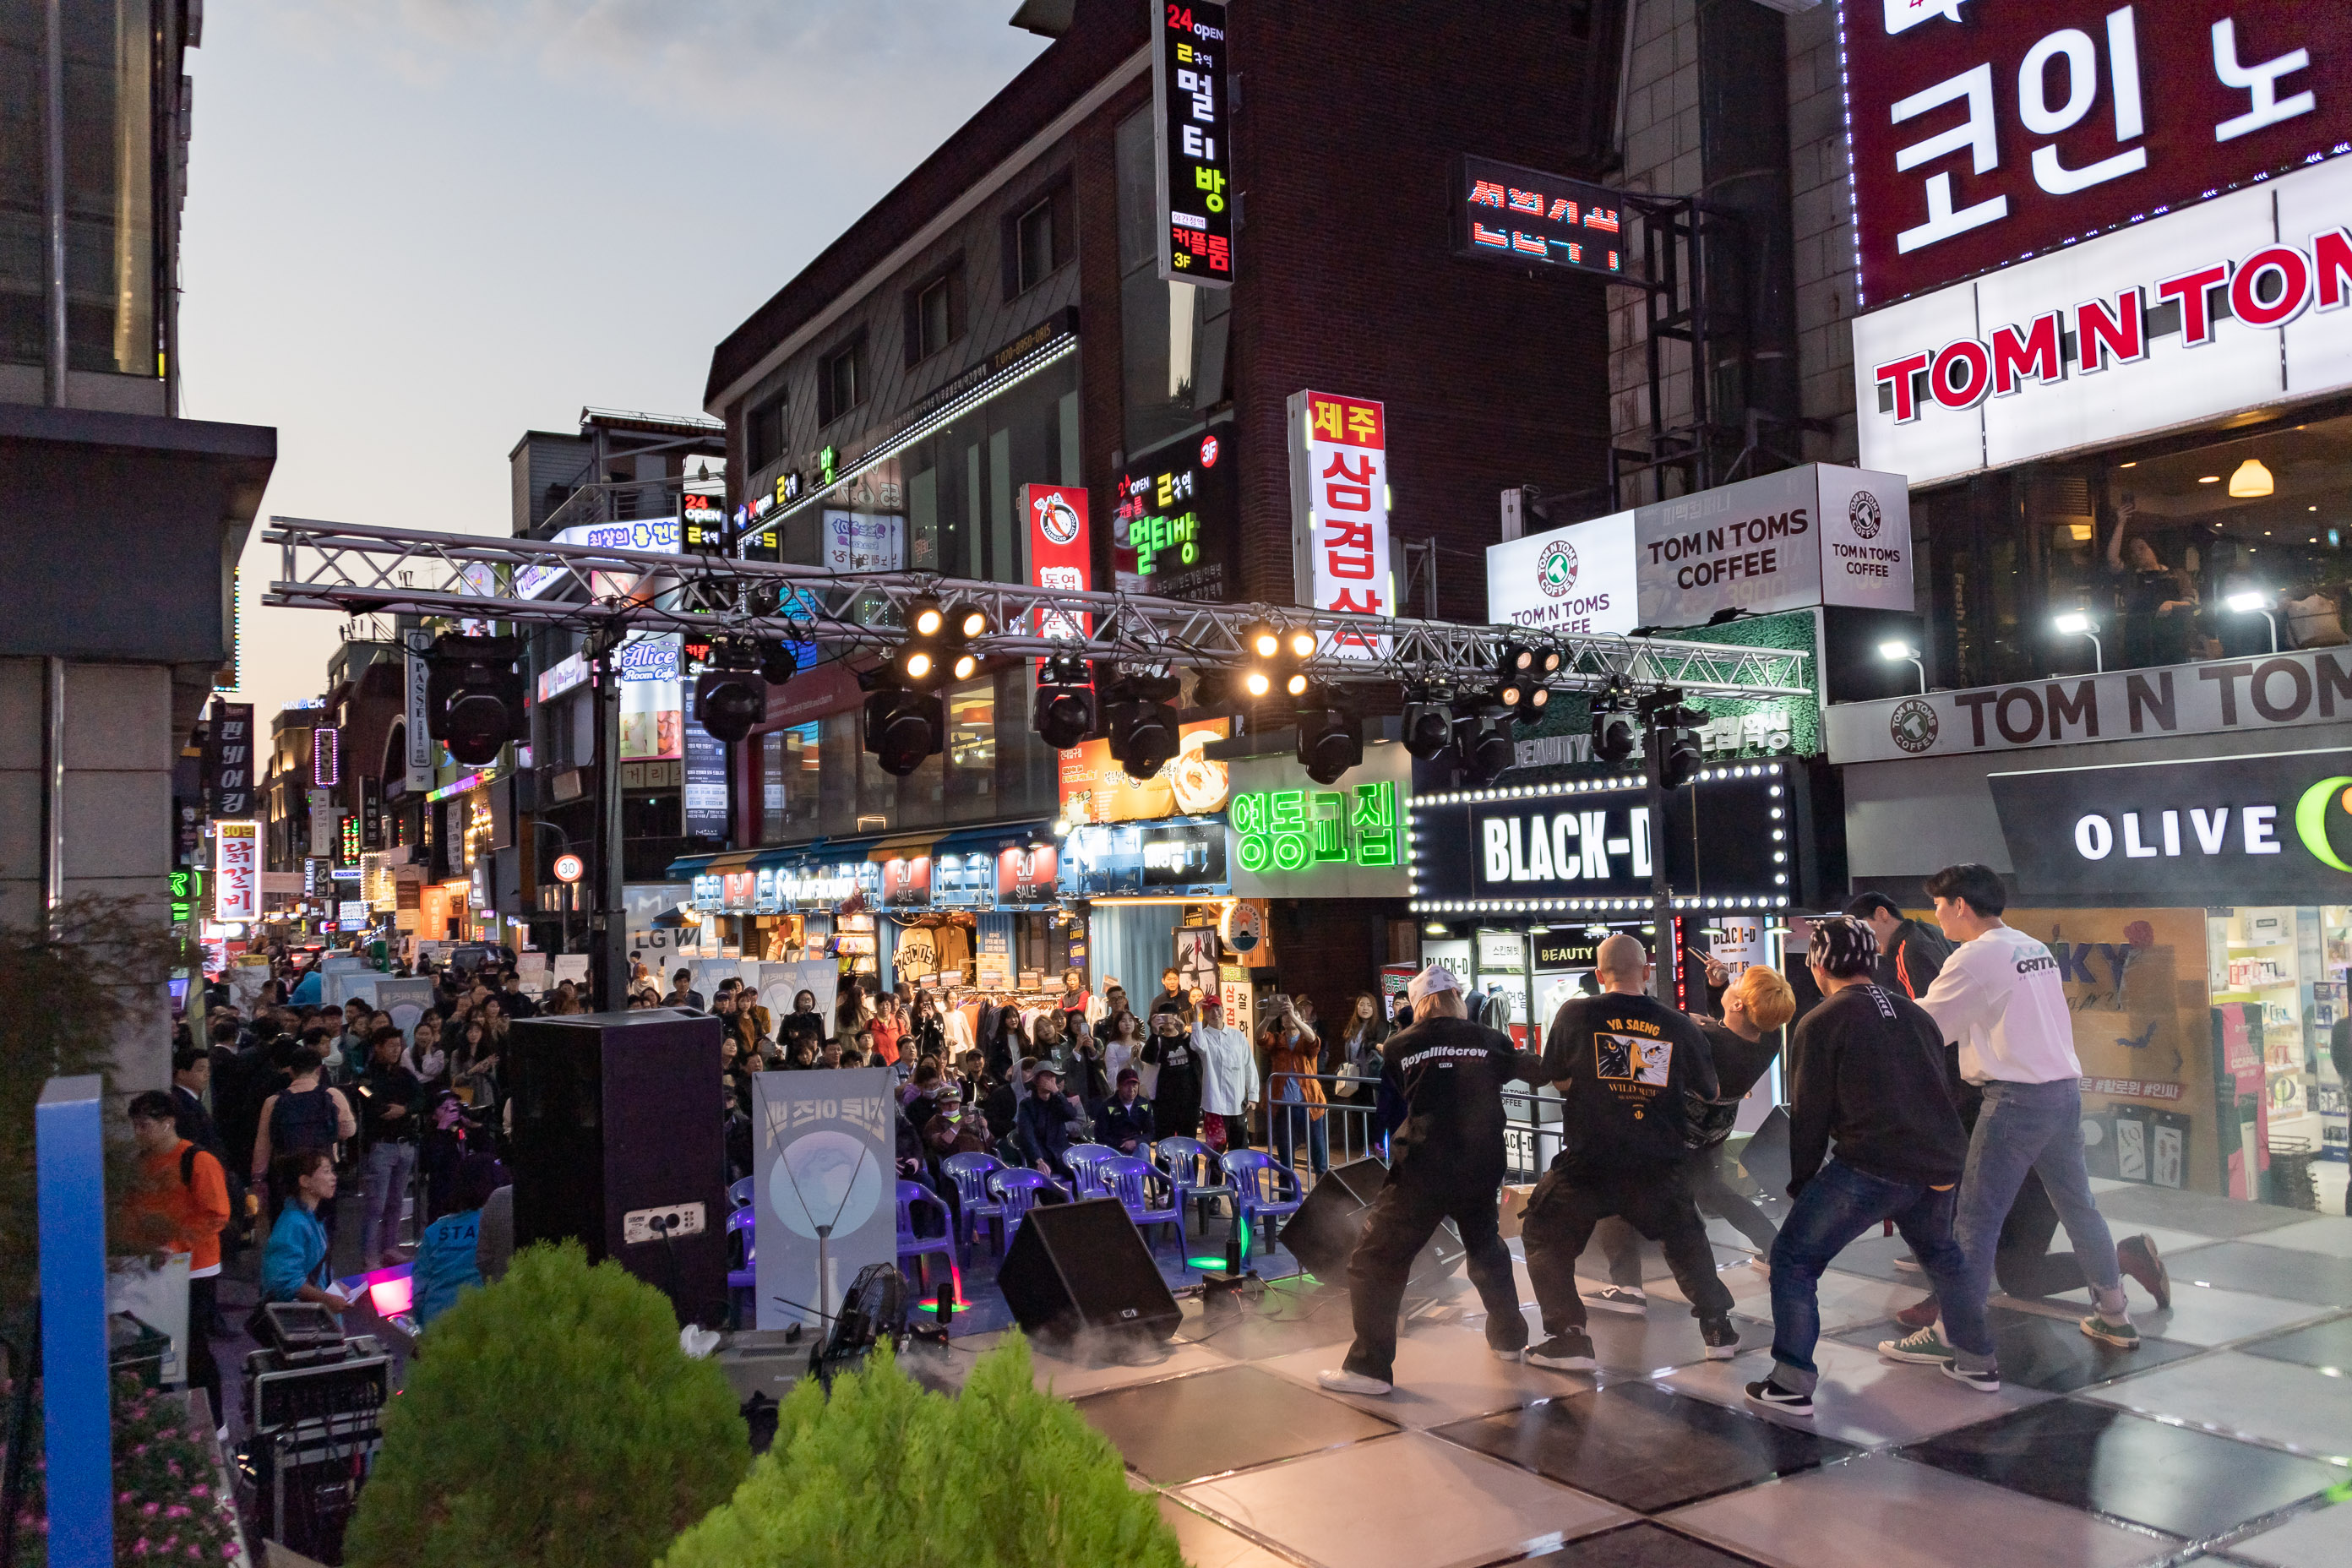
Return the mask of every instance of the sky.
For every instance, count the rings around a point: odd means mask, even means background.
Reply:
[[[243,700],[267,713],[322,690],[341,622],[332,612],[261,608],[257,597],[280,558],[259,542],[268,515],[503,535],[510,532],[508,453],[526,428],[574,430],[582,405],[697,414],[713,346],[1041,51],[1046,41],[1007,26],[1014,0],[218,0],[188,61],[194,107],[183,264],[181,411],[188,417],[277,426],[278,459],[243,562]]]

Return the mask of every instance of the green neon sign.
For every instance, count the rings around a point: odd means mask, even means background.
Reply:
[[[1339,790],[1297,789],[1235,795],[1229,807],[1229,821],[1237,836],[1237,858],[1242,868],[1254,873],[1306,871],[1319,866],[1349,864],[1368,868],[1394,868],[1402,863],[1402,836],[1395,783],[1383,780]]]
[[[2333,848],[2326,831],[2326,813],[2336,792],[2352,786],[2352,776],[2335,776],[2322,780],[2306,789],[2299,801],[2295,816],[2298,835],[2306,848],[2324,864],[2339,870],[2352,872],[2352,864],[2347,864]],[[2352,797],[2344,802],[2347,810],[2352,810]]]

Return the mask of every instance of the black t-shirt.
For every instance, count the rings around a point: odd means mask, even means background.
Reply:
[[[1392,1163],[1399,1168],[1428,1169],[1490,1188],[1499,1182],[1505,1161],[1503,1089],[1515,1079],[1532,1079],[1541,1068],[1534,1055],[1517,1051],[1508,1036],[1462,1018],[1435,1016],[1390,1036],[1381,1051],[1385,1086],[1405,1107],[1405,1120],[1391,1138]]]
[[[1817,1173],[1832,1142],[1840,1162],[1885,1180],[1929,1184],[1956,1183],[1962,1174],[1969,1148],[1945,1068],[1943,1033],[1925,1009],[1899,994],[1872,984],[1842,989],[1804,1018],[1791,1047],[1790,1193],[1796,1193]]]
[[[1762,1036],[1755,1043],[1748,1041],[1724,1025],[1703,1019],[1700,1025],[1709,1045],[1710,1057],[1717,1077],[1717,1100],[1743,1099],[1761,1079],[1778,1053],[1777,1032]]]
[[[1554,1168],[1616,1171],[1627,1166],[1671,1164],[1687,1156],[1685,1093],[1714,1099],[1717,1082],[1706,1037],[1691,1017],[1644,995],[1605,993],[1600,996],[1572,999],[1559,1009],[1547,1038],[1541,1068],[1547,1081],[1568,1084],[1563,1110],[1563,1148]]]

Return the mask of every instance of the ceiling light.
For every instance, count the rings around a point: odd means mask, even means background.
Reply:
[[[2209,484],[2220,482],[2221,476],[2217,475],[2201,476],[2197,481],[2201,484]]]
[[[2248,458],[2231,476],[2227,492],[2234,498],[2258,498],[2273,494],[2274,481],[2271,470],[2257,458]]]
[[[2125,468],[2130,468],[2137,466],[2137,460],[2123,462],[2119,467]]]

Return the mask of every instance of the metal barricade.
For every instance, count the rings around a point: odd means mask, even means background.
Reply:
[[[1262,1120],[1252,1131],[1253,1140],[1286,1159],[1308,1191],[1314,1186],[1310,1105],[1284,1098],[1286,1084],[1311,1080],[1323,1086],[1325,1135],[1330,1165],[1342,1164],[1369,1156],[1388,1159],[1389,1139],[1377,1123],[1378,1080],[1341,1075],[1273,1073],[1266,1079]],[[1561,1096],[1549,1086],[1504,1089],[1506,1180],[1515,1184],[1535,1182],[1560,1150]],[[1287,1137],[1278,1129],[1288,1123]],[[1356,1091],[1341,1096],[1342,1088]]]

